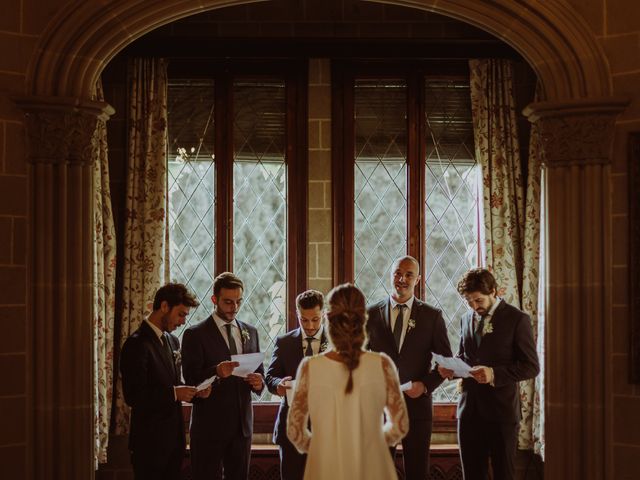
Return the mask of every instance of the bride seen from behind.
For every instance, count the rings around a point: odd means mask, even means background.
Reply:
[[[385,480],[398,478],[388,447],[399,442],[408,432],[409,424],[406,406],[400,387],[397,371],[392,361],[386,355],[362,350],[366,340],[365,326],[367,319],[364,294],[352,284],[343,284],[328,292],[327,301],[326,322],[333,349],[320,355],[305,358],[299,367],[293,400],[287,420],[287,435],[294,446],[302,453],[308,453],[304,479],[308,480],[365,478]],[[308,427],[310,418],[311,432]]]

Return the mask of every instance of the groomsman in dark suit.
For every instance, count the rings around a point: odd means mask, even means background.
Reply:
[[[458,291],[466,300],[472,310],[462,316],[460,345],[457,355],[473,368],[471,377],[462,379],[462,390],[457,410],[458,424],[458,436],[465,480],[488,479],[488,461],[490,457],[494,480],[509,480],[515,478],[515,461],[519,423],[521,418],[519,382],[533,378],[539,373],[539,361],[534,342],[530,316],[496,296],[498,287],[495,279],[489,270],[479,268],[468,271],[458,283]],[[451,378],[453,371],[438,367],[442,377]]]
[[[234,273],[226,272],[214,278],[212,301],[214,305],[214,313],[203,321],[187,329],[183,336],[182,358],[184,378],[188,383],[197,384],[210,377],[217,375],[211,395],[205,399],[194,399],[190,430],[192,471],[194,480],[246,480],[248,475],[253,427],[252,392],[260,394],[264,387],[262,364],[255,372],[242,379],[231,374],[238,363],[231,361],[231,355],[259,352],[258,332],[254,327],[236,318],[243,299],[244,284]]]
[[[181,402],[190,402],[195,394],[202,398],[209,395],[211,388],[196,393],[196,387],[182,385],[180,380],[179,341],[171,332],[185,323],[191,307],[196,307],[199,303],[183,284],[170,283],[160,288],[155,295],[152,313],[124,343],[121,354],[120,367],[125,402],[132,408],[129,441],[135,480],[178,480],[185,449],[185,438]]]
[[[401,385],[410,382],[410,388],[404,392],[409,415],[410,427],[408,435],[402,440],[405,476],[409,480],[423,480],[427,478],[428,466],[428,456],[432,427],[432,392],[444,381],[436,370],[432,370],[432,352],[445,356],[451,356],[451,348],[441,311],[415,298],[414,290],[420,279],[418,261],[409,255],[395,260],[391,270],[391,282],[392,292],[390,296],[368,307],[368,315],[367,330],[369,338],[369,348],[374,351],[383,352],[393,359],[398,369]]]
[[[292,331],[277,338],[275,348],[266,375],[266,383],[270,392],[282,397],[274,428],[273,439],[274,443],[279,445],[281,479],[286,480],[302,480],[306,461],[306,455],[300,454],[287,438],[286,430],[287,426],[287,416],[289,407],[286,395],[287,390],[292,388],[290,381],[295,377],[298,367],[304,356],[311,356],[322,352],[327,348],[328,343],[322,323],[323,296],[321,292],[313,290],[308,290],[298,295],[296,299],[296,307],[299,327]]]

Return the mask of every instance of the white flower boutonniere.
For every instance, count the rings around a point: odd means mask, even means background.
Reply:
[[[180,368],[181,364],[181,354],[180,350],[172,350],[174,362],[176,366],[176,367]]]
[[[329,345],[328,341],[326,339],[322,341],[320,345],[319,353],[321,353],[328,349]]]
[[[241,329],[241,333],[242,343],[244,344],[250,340],[250,334],[248,330],[246,329]]]
[[[482,332],[482,336],[484,336],[493,332],[493,325],[490,318],[484,322]]]
[[[410,318],[408,321],[407,334],[411,329],[415,328],[416,324],[415,320]]]

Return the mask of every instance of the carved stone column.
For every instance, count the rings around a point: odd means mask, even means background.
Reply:
[[[610,264],[611,234],[609,226],[609,167],[615,119],[627,103],[618,99],[605,99],[601,101],[580,101],[562,104],[546,102],[529,105],[525,111],[530,120],[540,125],[544,165],[546,169],[546,207],[547,233],[545,241],[548,283],[546,312],[546,376],[545,427],[546,445],[545,478],[554,479],[577,478],[599,480],[605,477],[605,318],[610,309]]]
[[[98,118],[105,120],[114,110],[105,103],[61,98],[16,98],[16,103],[25,111],[29,149],[31,206],[30,239],[30,254],[32,337],[32,394],[34,410],[32,417],[34,479],[90,479],[94,477],[93,434],[93,331],[92,327],[93,279],[92,167],[95,143],[94,134]]]

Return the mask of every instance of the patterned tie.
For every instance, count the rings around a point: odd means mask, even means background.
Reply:
[[[476,342],[476,344],[479,348],[481,342],[482,336],[483,327],[484,327],[485,316],[481,316],[477,323],[474,333],[474,337]]]
[[[404,311],[408,306],[402,304],[397,305],[398,312],[395,324],[393,330],[393,334],[398,352],[400,349],[400,345],[403,327],[404,317]]]
[[[313,356],[312,342],[314,339],[314,337],[306,337],[307,345],[305,352],[305,356]]]
[[[226,330],[229,346],[229,350],[231,355],[235,355],[238,353],[237,350],[236,344],[231,330],[232,326],[232,325],[228,323],[226,324],[225,325]]]

